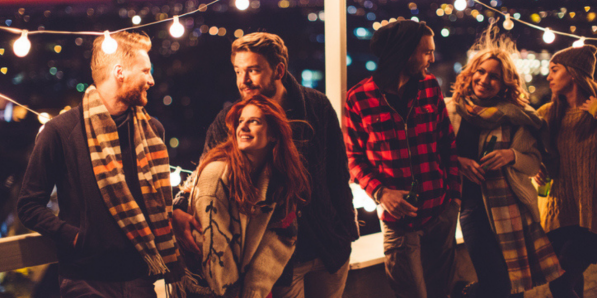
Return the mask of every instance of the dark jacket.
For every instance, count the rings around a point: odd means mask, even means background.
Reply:
[[[18,215],[25,226],[53,239],[56,243],[61,275],[68,278],[95,280],[120,281],[127,281],[147,275],[147,265],[109,212],[105,204],[94,175],[88,148],[82,109],[80,106],[60,115],[48,122],[39,134],[27,168],[18,202]],[[60,211],[57,217],[46,207],[55,185]],[[164,137],[164,127],[154,118],[150,122],[158,135]],[[72,243],[79,232],[76,247]]]
[[[320,258],[330,273],[335,272],[348,260],[351,250],[351,242],[357,239],[359,235],[349,182],[349,176],[345,146],[336,113],[325,95],[315,90],[301,86],[291,74],[287,73],[282,81],[287,91],[287,101],[286,112],[293,129],[293,138],[311,176],[312,188],[311,202],[302,208],[299,216],[299,233],[295,259]],[[227,139],[227,130],[224,118],[232,106],[221,111],[209,128],[207,133],[204,153]]]

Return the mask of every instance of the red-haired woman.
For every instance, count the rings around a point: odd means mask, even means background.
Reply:
[[[201,287],[187,287],[188,292],[205,293],[211,291],[210,296],[237,297],[267,297],[294,251],[297,233],[297,224],[295,212],[297,204],[307,202],[310,191],[309,177],[304,167],[298,152],[292,140],[292,131],[284,112],[278,104],[262,96],[258,95],[235,104],[226,116],[226,123],[229,132],[227,141],[209,151],[197,169],[197,177],[191,191],[190,213],[200,222],[204,232],[194,234],[197,244],[202,250],[202,256],[187,257],[190,269],[196,273],[200,273],[209,286],[208,291],[202,291]]]

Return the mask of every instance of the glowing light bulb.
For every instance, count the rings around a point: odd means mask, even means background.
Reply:
[[[370,198],[368,196],[365,200],[364,205],[365,206],[363,206],[366,211],[371,212],[375,211],[377,207],[376,203]]]
[[[174,187],[178,186],[181,182],[181,177],[180,172],[181,174],[181,169],[180,167],[176,167],[175,171],[171,173],[170,174],[170,178],[171,186]]]
[[[13,49],[16,56],[21,57],[23,57],[27,55],[30,50],[31,46],[31,44],[27,37],[28,33],[28,31],[27,30],[23,30],[20,38],[15,41],[13,45]]]
[[[576,48],[579,48],[584,46],[585,37],[581,37],[580,39],[574,42],[572,46]]]
[[[117,49],[118,45],[116,41],[110,35],[109,31],[105,30],[107,31],[104,31],[104,40],[101,47],[103,52],[107,54],[113,54]]]
[[[249,0],[236,0],[235,3],[237,9],[242,10],[246,10],[249,6]]]
[[[504,19],[503,25],[504,29],[509,30],[513,29],[514,25],[513,21],[511,19],[510,14],[506,14],[505,17],[505,21]]]
[[[173,19],[173,23],[169,30],[171,35],[176,38],[177,38],[181,37],[184,33],[184,27],[180,24],[178,16],[174,16]]]
[[[140,24],[142,20],[140,16],[138,15],[136,15],[132,17],[132,22],[134,25],[138,25]]]
[[[543,40],[547,43],[549,44],[553,42],[555,39],[555,35],[551,30],[549,27],[547,27],[543,36]]]
[[[454,6],[458,11],[462,11],[466,9],[467,5],[467,4],[466,0],[457,0],[454,2]]]
[[[38,115],[38,121],[42,124],[46,124],[51,118],[49,114],[45,112],[43,112]]]

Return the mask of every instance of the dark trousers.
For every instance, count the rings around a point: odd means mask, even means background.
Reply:
[[[155,277],[146,277],[124,282],[96,281],[91,280],[69,279],[61,276],[59,277],[60,291],[61,298],[77,298],[79,297],[94,298],[157,298],[154,288]]]
[[[566,271],[563,275],[549,284],[550,290],[554,298],[566,298],[583,297],[584,283],[583,273],[591,263],[597,263],[597,234],[591,233],[587,229],[576,226],[570,226],[557,229],[547,233],[549,239],[560,262],[561,267]]]
[[[384,247],[386,274],[397,298],[443,298],[448,297],[449,290],[455,269],[455,233],[458,210],[458,205],[453,201],[440,216],[425,224],[422,228],[414,230],[399,227],[392,223],[383,222],[382,227],[384,235]]]
[[[523,297],[523,293],[511,295],[511,284],[505,260],[495,235],[491,228],[485,208],[480,198],[477,200],[463,200],[462,205],[460,219],[461,228],[466,247],[476,272],[478,280],[478,284],[474,285],[469,291],[468,297],[501,298],[514,297]]]

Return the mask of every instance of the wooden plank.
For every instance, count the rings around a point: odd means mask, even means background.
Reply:
[[[42,236],[38,233],[32,233],[23,235],[8,237],[4,238],[0,238],[0,272],[4,272],[16,269],[57,262],[57,259],[55,243],[49,238]]]
[[[326,95],[329,99],[338,116],[340,123],[342,123],[342,108],[347,89],[347,70],[346,63],[347,49],[346,26],[346,0],[325,0],[324,4],[325,18],[325,73]]]

